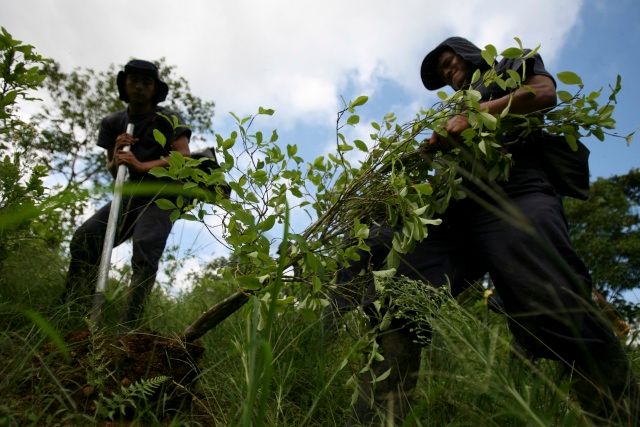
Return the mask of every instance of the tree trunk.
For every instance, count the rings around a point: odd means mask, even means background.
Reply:
[[[242,291],[239,291],[234,294],[221,301],[202,314],[198,319],[185,329],[183,334],[185,342],[192,342],[199,338],[207,332],[215,327],[245,304],[250,299],[250,294]]]

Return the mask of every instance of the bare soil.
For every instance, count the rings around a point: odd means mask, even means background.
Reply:
[[[197,343],[186,343],[177,338],[162,336],[152,331],[137,331],[114,337],[102,336],[92,337],[88,329],[67,333],[64,338],[71,358],[65,358],[52,346],[47,347],[39,361],[49,364],[76,405],[77,410],[92,414],[96,412],[96,401],[103,396],[109,397],[134,383],[162,376],[170,377],[145,403],[153,405],[156,400],[164,415],[179,409],[183,409],[190,404],[198,374],[198,362],[205,349]],[[124,418],[133,417],[133,408],[129,408]]]

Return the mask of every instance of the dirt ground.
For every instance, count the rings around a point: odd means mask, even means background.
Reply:
[[[161,376],[170,377],[146,401],[147,406],[159,400],[163,412],[168,413],[189,405],[193,394],[192,390],[198,375],[198,362],[205,349],[197,343],[186,343],[178,339],[162,336],[152,331],[137,331],[114,337],[104,336],[92,336],[89,330],[81,330],[68,333],[64,338],[70,354],[70,360],[62,357],[46,357],[48,353],[55,353],[55,349],[51,347],[46,349],[44,353],[48,364],[55,360],[53,368],[58,372],[58,376],[63,386],[67,389],[78,410],[94,415],[96,408],[96,400],[100,400],[101,396],[110,397],[115,393],[122,394],[122,390],[142,380],[147,380]],[[132,407],[127,409],[124,419],[133,416]]]

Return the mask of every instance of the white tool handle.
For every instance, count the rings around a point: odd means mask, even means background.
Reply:
[[[117,226],[122,198],[122,187],[126,177],[127,171],[127,165],[121,164],[118,168],[114,188],[114,193],[111,205],[110,210],[101,257],[96,288],[96,294],[103,294],[106,288],[112,253]],[[127,126],[126,134],[133,135],[134,125],[130,123]],[[125,146],[122,151],[130,151],[130,146]]]

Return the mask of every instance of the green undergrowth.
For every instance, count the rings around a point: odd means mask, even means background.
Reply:
[[[362,368],[367,348],[367,321],[358,310],[344,315],[339,331],[326,331],[321,320],[290,310],[271,319],[269,336],[265,337],[256,320],[260,305],[251,300],[244,307],[198,341],[205,350],[199,361],[197,381],[189,386],[190,402],[178,411],[167,411],[151,392],[161,389],[159,378],[147,378],[104,398],[93,397],[98,405],[89,412],[73,399],[73,393],[87,386],[80,378],[107,376],[115,373],[101,371],[100,345],[93,343],[94,360],[81,366],[65,363],[65,358],[74,357],[74,348],[57,340],[75,319],[64,306],[52,304],[36,316],[25,315],[26,311],[13,310],[14,319],[4,325],[0,335],[0,425],[101,425],[110,419],[133,421],[135,425],[287,425],[342,426],[348,421],[352,391],[348,379]],[[568,426],[588,425],[569,390],[570,373],[551,360],[532,361],[514,354],[505,319],[487,308],[480,292],[469,296],[460,304],[448,300],[431,319],[433,330],[432,342],[423,350],[423,360],[411,415],[406,425]],[[205,309],[230,291],[225,286],[211,281],[176,299],[170,298],[157,291],[151,297],[142,328],[168,337],[177,336]],[[255,343],[261,340],[268,344],[269,352],[252,352]],[[104,329],[93,331],[100,335],[114,335],[118,330],[106,324]],[[629,353],[635,368],[640,364],[640,353],[630,348]],[[246,407],[250,390],[256,391],[251,407]],[[6,303],[1,306],[5,317],[11,312]],[[137,397],[132,405],[126,398],[132,395]],[[86,377],[78,376],[78,369],[84,369]],[[107,308],[116,311],[117,300]],[[151,390],[149,394],[141,393],[145,386]]]

